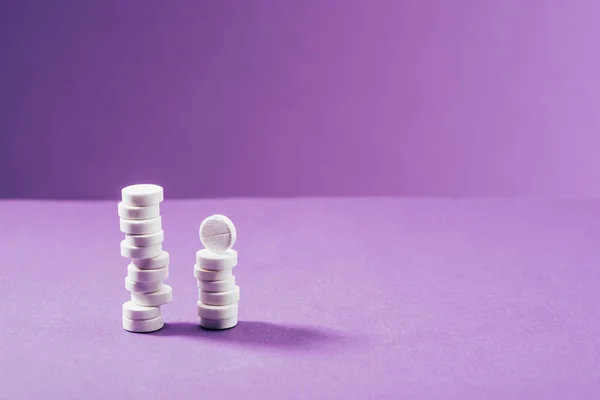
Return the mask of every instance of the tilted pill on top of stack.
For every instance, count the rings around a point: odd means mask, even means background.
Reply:
[[[235,243],[237,234],[235,227],[230,219],[222,215],[214,215],[207,218],[201,223],[199,231],[200,239],[205,248],[198,251],[196,255],[196,263],[194,267],[194,274],[196,278],[199,292],[199,300],[197,304],[197,308],[200,324],[203,328],[216,330],[234,328],[238,323],[238,304],[240,297],[240,288],[236,284],[235,277],[232,272],[233,268],[237,265],[237,252],[231,248]]]
[[[199,231],[201,241],[206,249],[214,253],[223,253],[230,249],[234,246],[237,236],[236,227],[230,219],[223,215],[216,214],[207,218],[201,223]]]
[[[123,303],[123,328],[128,331],[140,333],[152,332],[161,329],[164,325],[160,306],[172,302],[172,288],[162,282],[169,276],[169,253],[163,250],[164,232],[162,228],[162,219],[160,215],[160,204],[164,199],[163,188],[157,185],[149,184],[139,184],[126,187],[122,189],[122,200],[118,205],[118,214],[120,218],[120,230],[125,234],[125,238],[121,243],[121,256],[130,259],[125,280],[125,287],[131,294],[131,300]]]

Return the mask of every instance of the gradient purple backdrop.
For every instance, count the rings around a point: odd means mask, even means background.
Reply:
[[[123,1],[13,1],[0,4],[0,197],[30,198],[114,198],[123,185],[147,180],[165,185],[170,197],[336,195],[598,195],[600,127],[600,1],[482,1],[478,0],[344,1],[179,1],[173,2]]]

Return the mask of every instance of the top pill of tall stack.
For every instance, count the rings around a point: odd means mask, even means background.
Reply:
[[[158,204],[164,200],[163,187],[153,184],[137,184],[135,185],[128,186],[122,189],[122,201],[127,204],[137,206],[146,206]]]

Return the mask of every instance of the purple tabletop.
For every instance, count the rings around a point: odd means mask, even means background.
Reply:
[[[271,199],[167,200],[162,205],[165,248],[171,255],[169,284],[173,287],[173,302],[162,307],[166,327],[153,334],[133,334],[121,328],[121,305],[130,298],[123,285],[128,261],[121,257],[117,202],[72,202],[0,201],[1,290],[0,369],[0,399],[400,399],[596,399],[600,397],[600,202],[568,200],[339,199]],[[201,247],[197,230],[202,219],[216,212],[230,216],[238,228],[239,265],[234,270],[241,292],[238,327],[225,331],[206,331],[199,328],[196,307],[198,296],[193,270],[196,251]]]

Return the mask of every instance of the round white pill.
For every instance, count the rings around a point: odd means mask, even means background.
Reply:
[[[133,320],[145,320],[155,318],[161,316],[161,312],[159,307],[150,307],[142,306],[138,305],[131,301],[123,303],[123,317]]]
[[[216,253],[222,253],[230,249],[235,244],[236,238],[236,230],[235,226],[231,220],[225,216],[217,214],[206,218],[201,224],[199,230],[200,239],[203,245],[209,250]]]
[[[133,259],[148,259],[156,257],[160,255],[162,251],[162,243],[155,244],[148,246],[143,247],[133,246],[128,244],[124,241],[121,241],[121,255],[126,258]]]
[[[122,201],[125,203],[130,205],[141,206],[153,205],[158,204],[164,200],[163,187],[153,184],[137,184],[135,185],[128,186],[122,189]]]
[[[140,269],[159,269],[168,266],[170,262],[170,257],[168,252],[163,250],[157,257],[146,259],[132,259],[131,263]]]
[[[197,283],[198,288],[206,292],[222,292],[232,290],[235,288],[235,276],[231,276],[223,280],[215,281],[206,281],[198,280]]]
[[[198,280],[209,281],[220,281],[228,278],[232,276],[232,269],[216,270],[207,270],[199,268],[197,265],[194,265],[194,275]]]
[[[147,293],[131,292],[131,300],[137,304],[147,306],[159,306],[170,303],[172,300],[172,289],[169,285],[163,284],[161,289],[155,292]]]
[[[162,229],[158,232],[149,234],[135,235],[126,235],[125,239],[125,243],[129,244],[129,245],[141,247],[148,246],[164,242],[164,232]]]
[[[200,318],[200,327],[211,330],[221,330],[228,329],[232,328],[236,326],[238,322],[237,316],[232,318],[217,320],[215,320]]]
[[[199,298],[200,302],[208,305],[212,305],[221,306],[226,305],[233,304],[239,301],[240,297],[240,291],[239,286],[235,286],[232,290],[221,292],[206,292],[199,289]]]
[[[129,292],[142,293],[148,293],[155,292],[161,290],[163,283],[162,281],[152,282],[138,282],[132,281],[126,277],[125,280],[125,287]]]
[[[209,319],[217,320],[230,318],[238,316],[238,303],[222,306],[218,306],[208,305],[201,302],[197,302],[198,316],[202,318]]]
[[[120,228],[121,232],[131,235],[137,235],[150,234],[159,232],[162,228],[162,223],[161,216],[150,219],[142,220],[136,220],[120,219]]]
[[[120,218],[127,219],[139,220],[148,219],[154,218],[160,215],[160,209],[159,204],[152,205],[148,206],[135,206],[127,204],[123,202],[118,202],[118,214]]]
[[[162,315],[151,319],[141,320],[134,320],[124,317],[122,318],[123,324],[123,328],[128,331],[138,333],[147,333],[157,331],[164,327],[164,323]]]
[[[237,253],[234,249],[230,249],[223,253],[214,253],[207,249],[201,249],[196,254],[196,264],[200,269],[211,270],[224,270],[234,268],[237,264]]]
[[[137,267],[133,264],[129,264],[127,268],[128,272],[127,277],[130,281],[143,283],[150,282],[157,282],[165,280],[169,277],[169,266],[165,267],[156,269],[141,269]]]

